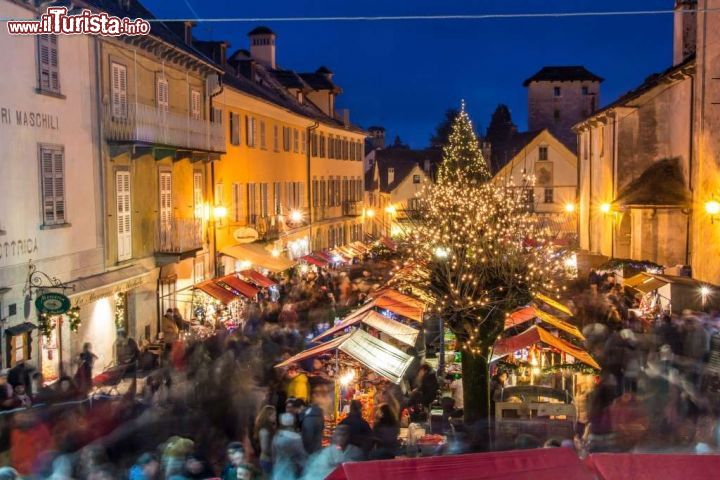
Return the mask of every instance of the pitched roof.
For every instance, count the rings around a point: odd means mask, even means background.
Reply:
[[[525,132],[517,132],[506,141],[497,145],[491,144],[490,164],[493,175],[498,172],[519,152],[531,143],[543,130],[543,129]]]
[[[680,161],[678,157],[659,160],[653,163],[637,178],[621,191],[613,203],[622,206],[689,206],[691,195],[680,167]]]
[[[410,173],[416,166],[422,170],[424,170],[425,159],[430,161],[431,169],[438,165],[442,159],[442,151],[438,149],[432,149],[418,150],[394,148],[376,150],[375,159],[379,171],[380,183],[379,187],[382,192],[389,193],[401,183]],[[388,182],[388,168],[394,168],[394,178],[392,182]],[[373,187],[378,188],[374,184]]]
[[[639,86],[625,93],[609,104],[595,112],[590,116],[577,124],[572,128],[576,128],[592,119],[597,117],[614,108],[622,106],[634,99],[638,98],[656,87],[667,84],[667,80],[679,74],[684,74],[689,68],[693,68],[695,64],[695,55],[693,54],[679,64],[668,68],[662,72],[649,75]]]
[[[316,72],[311,73],[300,73],[299,75],[312,89],[317,90],[328,90],[339,91],[340,89],[337,85],[333,83],[326,73]]]
[[[523,82],[523,86],[527,87],[531,82],[538,81],[593,81],[602,82],[604,79],[587,70],[584,66],[546,66],[530,77]]]
[[[290,70],[284,70],[276,69],[274,70],[268,70],[268,72],[275,76],[276,79],[286,88],[294,88],[298,89],[309,90],[310,86],[301,78],[299,74],[294,71]]]
[[[170,22],[150,21],[151,28],[150,34],[184,51],[197,57],[215,68],[220,69],[216,64],[201,51],[186,43],[182,37],[177,32],[177,24],[182,22]],[[117,0],[80,0],[87,5],[106,12],[112,16],[134,18],[142,18],[148,20],[155,20],[155,16],[137,0],[128,2],[129,8],[123,8]]]
[[[269,27],[263,26],[259,26],[251,30],[248,34],[248,36],[254,35],[258,35],[271,34],[276,35]]]

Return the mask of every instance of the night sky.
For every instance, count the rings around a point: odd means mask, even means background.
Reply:
[[[446,109],[455,106],[464,98],[476,126],[484,132],[492,112],[498,103],[507,103],[520,130],[526,129],[526,92],[521,83],[544,65],[585,65],[589,70],[606,79],[601,88],[601,105],[605,105],[643,81],[649,74],[669,67],[672,61],[672,15],[560,18],[410,21],[264,22],[278,34],[277,60],[280,67],[310,72],[324,64],[336,73],[335,80],[344,90],[337,107],[350,109],[352,121],[362,126],[383,125],[390,139],[397,135],[414,147],[423,147]],[[141,0],[158,18],[196,18],[186,1],[200,18],[235,17],[361,16],[396,15],[567,12],[588,11],[671,10],[674,2],[670,0],[619,1],[562,0],[368,0],[352,2],[345,0],[282,0],[260,1],[216,0]],[[194,30],[200,39],[226,39],[232,43],[232,50],[249,47],[246,33],[259,23],[203,23]]]

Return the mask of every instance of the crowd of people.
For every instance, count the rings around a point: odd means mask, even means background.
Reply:
[[[609,451],[718,451],[720,444],[720,431],[717,420],[720,410],[720,313],[685,312],[675,314],[658,307],[642,315],[637,314],[640,303],[639,293],[620,284],[613,273],[591,272],[589,278],[590,292],[575,299],[576,316],[583,322],[587,349],[602,367],[596,384],[578,385],[575,401],[578,411],[577,441],[582,448],[590,452]]]

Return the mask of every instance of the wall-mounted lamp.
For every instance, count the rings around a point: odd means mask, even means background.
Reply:
[[[602,203],[600,206],[600,210],[601,212],[606,214],[610,213],[612,208],[610,203]]]
[[[711,216],[711,223],[713,223],[716,215],[720,214],[720,202],[716,200],[709,200],[704,205],[704,209],[707,214]]]
[[[564,207],[565,212],[570,213],[571,213],[575,212],[576,208],[576,205],[573,203],[569,202],[565,204]]]

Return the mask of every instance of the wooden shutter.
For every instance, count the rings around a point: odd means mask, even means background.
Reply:
[[[156,96],[157,106],[159,113],[163,114],[167,114],[169,110],[169,87],[167,79],[163,77],[157,77],[157,89]]]
[[[58,39],[56,35],[38,35],[38,49],[39,77],[40,89],[49,91],[60,92],[59,76]]]
[[[42,194],[43,222],[46,225],[52,225],[65,223],[66,218],[64,188],[64,151],[60,148],[40,147]]]
[[[122,119],[127,118],[127,108],[128,104],[127,89],[127,66],[116,63],[111,63],[111,105],[113,118]]]
[[[260,121],[260,127],[259,125],[260,131],[260,148],[265,149],[266,147],[266,125],[264,121]]]
[[[240,222],[241,218],[241,187],[239,183],[232,183],[232,218],[233,222]]]
[[[307,207],[305,199],[306,199],[305,188],[305,183],[303,182],[298,182],[298,200],[297,204],[299,208],[303,208]]]
[[[195,218],[199,219],[203,217],[204,204],[203,185],[203,176],[201,172],[193,172],[193,196],[194,210]]]
[[[192,89],[190,97],[190,106],[191,118],[196,119],[201,119],[201,97],[199,91]]]
[[[117,240],[118,262],[132,258],[131,208],[130,172],[126,171],[118,171],[116,174],[116,196],[117,228]]]
[[[164,171],[159,173],[160,183],[159,187],[160,221],[161,230],[168,231],[170,230],[172,221],[172,177],[171,172]]]

